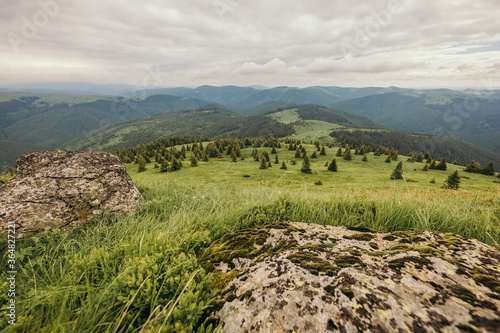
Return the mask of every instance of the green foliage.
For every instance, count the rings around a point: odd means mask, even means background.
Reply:
[[[443,186],[443,188],[448,189],[459,189],[460,177],[457,170],[448,176],[448,177]]]
[[[267,169],[268,167],[268,163],[264,155],[261,158],[260,162],[259,169]]]
[[[348,161],[352,160],[352,156],[350,147],[347,145],[345,149],[345,151],[343,159]]]
[[[363,162],[367,162],[368,160],[367,156],[365,153],[362,159]]]
[[[398,164],[392,173],[390,177],[390,179],[396,180],[399,179],[403,179],[403,162],[399,162]]]
[[[195,167],[198,166],[198,162],[196,158],[194,158],[196,157],[192,155],[190,160],[191,164],[190,165],[191,167]]]
[[[495,169],[494,162],[490,162],[482,171],[482,173],[486,175],[493,176],[495,175]]]
[[[442,158],[440,161],[440,162],[435,168],[435,169],[440,170],[446,171],[447,167],[446,162],[446,158]]]
[[[138,172],[142,172],[146,170],[146,162],[143,156],[141,155],[140,154],[137,158],[138,168]]]
[[[337,171],[337,165],[335,157],[328,166],[328,171],[338,172]]]
[[[287,167],[284,161],[283,161],[281,166],[280,169],[285,170],[287,170]]]
[[[307,174],[311,174],[312,172],[312,171],[309,159],[306,153],[305,154],[303,158],[303,162],[302,167],[300,171],[303,173]]]

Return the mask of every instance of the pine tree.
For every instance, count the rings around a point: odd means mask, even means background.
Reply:
[[[142,172],[146,170],[146,162],[142,155],[140,155],[137,157],[138,167],[138,172]]]
[[[326,151],[324,146],[322,146],[320,153],[320,155],[326,155]]]
[[[442,188],[449,189],[457,189],[459,188],[460,178],[458,171],[454,171],[453,173],[449,175]]]
[[[268,168],[272,167],[272,166],[271,162],[268,162]]]
[[[303,158],[303,162],[301,170],[301,172],[308,174],[311,174],[312,172],[312,171],[309,159],[307,155],[307,153],[305,153]]]
[[[172,164],[170,170],[173,171],[177,171],[181,169],[182,164],[177,158],[173,157],[172,162]]]
[[[163,159],[161,163],[160,172],[167,172],[168,170],[169,163],[168,163],[167,159]]]
[[[284,161],[283,161],[280,169],[287,170],[287,167]]]
[[[328,171],[338,172],[337,171],[337,166],[336,159],[334,158],[331,163],[330,163],[328,167]]]
[[[434,160],[433,159],[430,165],[429,164],[429,169],[436,169],[437,165],[436,167],[436,161]]]
[[[416,161],[421,163],[421,161],[422,163],[424,159],[424,155],[421,153],[420,152],[417,156]]]
[[[452,164],[456,165],[460,165],[460,160],[458,157]]]
[[[353,159],[352,158],[351,151],[349,146],[346,146],[345,153],[343,159],[348,161]]]
[[[342,149],[340,146],[336,154],[336,156],[340,157],[341,155],[342,157]]]
[[[245,160],[244,156],[242,154],[241,156],[241,160]]]
[[[222,158],[222,154],[219,150],[217,157],[218,159],[222,159],[223,157]]]
[[[270,161],[270,157],[267,151],[264,151],[261,156],[262,158],[263,156],[266,160],[266,162],[269,162]]]
[[[446,162],[446,158],[442,158],[440,161],[440,162],[436,167],[437,170],[441,170],[446,171],[447,167]]]
[[[190,160],[191,164],[191,165],[189,166],[194,167],[198,166],[198,163],[196,158],[192,155]]]
[[[367,162],[368,160],[367,156],[365,153],[362,159],[362,161]]]
[[[291,165],[296,165],[296,163],[295,159],[293,159],[290,161]]]
[[[483,174],[488,175],[495,175],[495,169],[494,162],[490,162],[482,171]]]
[[[387,163],[391,163],[390,155],[389,157],[388,155],[385,161]]]
[[[314,151],[311,156],[311,158],[317,158],[316,151]]]
[[[422,170],[424,171],[428,171],[429,169],[429,167],[427,163],[426,163],[423,168]]]
[[[279,161],[277,153],[275,157],[275,163],[274,161],[275,164],[279,164]]]
[[[231,154],[231,162],[235,162],[235,163],[237,162],[235,149],[233,147]]]
[[[399,179],[403,179],[403,169],[402,171],[403,163],[401,162],[400,161],[392,173],[390,177],[390,179],[395,179],[393,180]]]
[[[276,154],[276,150],[274,146],[274,144],[271,151],[271,154]]]
[[[267,162],[264,156],[263,155],[260,161],[260,164],[259,169],[266,169],[268,168],[267,163]]]
[[[159,168],[158,164],[155,162],[154,166],[154,170],[155,169]]]
[[[208,162],[209,160],[208,156],[206,152],[207,151],[203,151],[202,159],[204,162]]]
[[[464,171],[468,172],[477,173],[481,172],[480,164],[476,162],[474,160],[467,164],[465,169]]]

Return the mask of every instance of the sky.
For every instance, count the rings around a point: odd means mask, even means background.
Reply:
[[[138,87],[157,87],[215,85],[262,85],[267,87],[284,86],[304,87],[309,86],[395,86],[413,88],[427,87],[493,89],[500,87],[500,3],[496,0],[277,0],[270,1],[254,0],[85,0],[18,0],[3,2],[0,11],[0,87],[29,82],[85,82],[101,84],[128,84]]]

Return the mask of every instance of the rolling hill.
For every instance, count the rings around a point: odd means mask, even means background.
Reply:
[[[56,149],[66,142],[100,128],[127,120],[143,118],[155,114],[167,111],[194,108],[208,104],[208,102],[186,97],[171,96],[165,95],[145,96],[141,98],[127,99],[122,97],[106,96],[40,94],[20,93],[0,93],[0,140],[4,141],[0,157],[0,165],[6,164],[13,165],[16,157],[27,151],[38,149]]]
[[[293,129],[289,126],[278,122],[269,117],[258,115],[246,117],[217,105],[208,105],[193,110],[175,111],[159,114],[146,118],[124,122],[107,127],[71,141],[64,145],[63,148],[75,150],[105,150],[110,151],[123,148],[130,147],[157,139],[172,136],[187,136],[198,138],[238,137],[277,136],[285,136],[293,133]]]
[[[468,142],[488,149],[496,153],[500,153],[500,100],[481,98],[474,98],[460,95],[440,94],[409,95],[398,93],[389,93],[391,94],[376,95],[335,103],[330,106],[355,114],[362,116],[389,127],[400,131],[437,134],[451,138]]]

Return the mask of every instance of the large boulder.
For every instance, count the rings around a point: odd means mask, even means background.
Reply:
[[[74,226],[85,222],[90,218],[107,212],[116,213],[122,213],[136,210],[144,200],[127,173],[124,165],[120,158],[110,153],[96,151],[78,152],[56,150],[58,151],[37,151],[24,154],[17,161],[18,175],[0,187],[0,233],[5,233],[8,221],[14,221],[17,229],[16,234],[21,237],[35,233],[47,228]]]
[[[215,286],[225,289],[210,302],[212,312],[205,324],[221,322],[224,331],[233,332],[500,332],[500,251],[473,239],[466,239],[456,235],[426,232],[404,232],[380,233],[362,228],[337,227],[291,222],[283,222],[251,228],[226,235],[211,245],[201,258],[202,265],[214,274]]]

